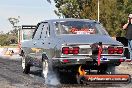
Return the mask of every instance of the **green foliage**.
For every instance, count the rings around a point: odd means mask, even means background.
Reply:
[[[3,46],[7,46],[11,44],[17,44],[17,30],[12,30],[8,33],[4,34],[0,34],[0,45]]]
[[[6,39],[7,37],[7,35],[1,34],[0,37],[0,42],[1,40],[0,45],[4,46],[2,45],[8,45],[8,43]]]
[[[126,31],[122,30],[122,24],[126,23],[127,21],[127,17],[129,13],[132,13],[132,0],[100,0],[98,1],[100,1],[100,21],[105,27],[111,36],[124,36]],[[65,17],[66,18],[80,18],[93,19],[97,20],[97,12],[98,14],[97,9],[98,9],[97,6],[97,2],[98,0],[57,0],[53,0],[55,1],[55,5],[57,9],[58,10],[55,10],[56,15]]]

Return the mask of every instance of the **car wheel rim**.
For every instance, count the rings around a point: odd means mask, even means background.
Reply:
[[[23,71],[25,68],[25,60],[26,59],[22,58],[22,65]]]
[[[43,66],[42,69],[42,74],[45,79],[47,78],[48,70],[48,62],[47,61],[43,61],[42,66]]]

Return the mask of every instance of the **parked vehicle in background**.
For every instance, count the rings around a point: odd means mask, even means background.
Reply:
[[[39,23],[34,31],[33,36],[31,40],[27,40],[21,43],[21,48],[22,64],[23,72],[27,74],[30,72],[30,67],[34,66],[41,67],[42,69],[42,75],[47,78],[47,73],[50,70],[65,71],[69,70],[73,72],[73,74],[78,75],[78,70],[80,66],[84,69],[90,73],[91,70],[97,70],[97,74],[114,74],[115,66],[119,66],[125,59],[123,55],[123,45],[119,42],[111,38],[101,23],[98,22],[93,20],[83,19],[57,19],[53,20],[47,20]]]

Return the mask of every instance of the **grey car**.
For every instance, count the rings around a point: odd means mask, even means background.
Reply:
[[[50,70],[65,71],[69,71],[69,70],[76,74],[77,72],[78,74],[78,69],[81,65],[84,70],[89,72],[92,70],[97,70],[97,73],[105,73],[105,75],[108,71],[111,75],[112,72],[114,75],[114,71],[115,66],[119,66],[125,59],[123,55],[124,49],[123,50],[123,45],[119,42],[111,38],[105,29],[102,25],[102,24],[94,20],[84,19],[78,19],[69,18],[65,19],[60,19],[48,20],[38,23],[37,27],[34,32],[31,40],[28,40],[22,41],[21,45],[21,49],[22,63],[23,72],[27,74],[30,72],[30,67],[34,66],[41,67],[43,76],[45,77],[49,69]],[[100,59],[99,56],[99,48],[100,46],[102,50],[100,54]]]

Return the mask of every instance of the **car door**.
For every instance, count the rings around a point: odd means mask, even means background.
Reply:
[[[35,47],[34,48],[35,52],[35,56],[36,58],[41,60],[42,56],[42,54],[48,51],[49,47],[49,41],[50,37],[49,39],[50,35],[50,30],[49,32],[50,28],[49,30],[49,24],[46,22],[42,22],[44,23],[41,23],[38,29],[39,30],[35,32],[38,33],[34,36],[35,40]]]
[[[39,23],[37,27],[37,29],[35,29],[33,36],[32,42],[32,46],[28,46],[32,48],[30,48],[30,52],[29,56],[33,59],[37,61],[41,59],[42,57],[43,49],[44,45],[43,47],[44,43],[45,42],[42,42],[43,39],[44,41],[46,37],[45,33],[46,35],[45,31],[46,33],[45,29],[46,29],[48,25],[47,24],[49,23],[45,22],[47,23],[43,22],[41,23]]]

